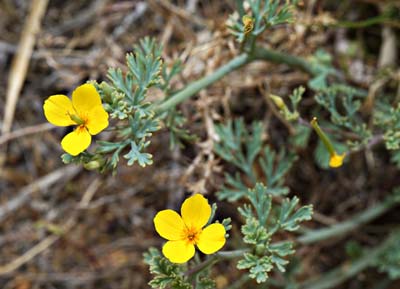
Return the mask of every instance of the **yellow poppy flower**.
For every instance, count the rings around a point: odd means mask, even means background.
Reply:
[[[335,168],[339,167],[343,164],[343,160],[344,160],[346,154],[344,153],[340,155],[336,154],[336,152],[330,156],[329,166],[333,168]]]
[[[155,228],[160,236],[168,240],[165,244],[162,249],[164,256],[174,263],[185,263],[195,255],[195,244],[200,251],[206,254],[211,254],[221,249],[225,243],[225,229],[223,225],[218,223],[211,224],[204,228],[208,221],[211,215],[211,207],[206,199],[201,194],[197,194],[185,200],[181,207],[181,216],[176,212],[172,210],[165,210],[158,212],[154,219]]]
[[[88,148],[91,142],[91,135],[96,135],[108,126],[108,114],[104,109],[102,105],[100,96],[93,84],[83,84],[75,89],[72,94],[72,102],[66,95],[51,95],[44,103],[43,108],[46,119],[55,126],[64,126],[77,125],[73,132],[69,133],[62,139],[61,143],[62,149],[71,155],[76,156]]]

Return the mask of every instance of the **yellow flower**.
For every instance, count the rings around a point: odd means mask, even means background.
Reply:
[[[102,105],[100,96],[93,84],[83,84],[75,89],[72,94],[72,102],[66,95],[52,95],[45,101],[43,107],[45,116],[48,121],[54,125],[59,126],[64,126],[77,125],[73,132],[66,135],[61,141],[61,145],[64,150],[71,155],[76,156],[88,148],[91,142],[91,135],[96,135],[108,126],[108,114],[104,109]]]
[[[344,159],[346,154],[344,153],[340,155],[336,154],[336,152],[330,156],[329,166],[333,168],[335,168],[340,167],[343,163],[343,159]]]
[[[206,254],[210,254],[214,253],[223,247],[225,243],[225,229],[223,225],[218,223],[214,223],[204,228],[208,221],[211,215],[211,207],[206,199],[199,193],[185,200],[181,207],[181,216],[176,212],[172,210],[165,210],[158,212],[154,219],[155,228],[160,236],[168,240],[165,244],[162,249],[164,256],[174,263],[185,263],[195,255],[195,244],[200,251]]]
[[[253,30],[254,26],[254,20],[251,16],[245,15],[242,18],[242,22],[244,26],[244,34],[247,34]]]

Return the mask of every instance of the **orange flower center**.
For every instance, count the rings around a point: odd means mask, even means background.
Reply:
[[[187,242],[188,243],[194,245],[198,242],[201,231],[201,229],[199,230],[197,230],[193,228],[187,228],[185,232],[184,233],[184,238]]]
[[[80,133],[84,132],[86,129],[85,125],[79,125],[76,129],[77,132]]]

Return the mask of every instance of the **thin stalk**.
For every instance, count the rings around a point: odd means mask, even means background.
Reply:
[[[327,25],[330,26],[336,27],[353,28],[365,28],[373,25],[386,24],[396,24],[396,23],[395,19],[391,19],[391,18],[385,15],[381,15],[379,16],[370,18],[365,20],[359,21],[340,21],[332,25]],[[397,28],[399,25],[397,22]],[[392,25],[395,26],[396,26],[396,25]]]
[[[332,238],[336,238],[344,235],[348,233],[353,231],[360,226],[382,215],[397,204],[397,203],[389,199],[382,202],[377,205],[370,208],[356,215],[347,221],[342,222],[334,225],[328,228],[310,231],[299,237],[297,241],[302,244],[309,244]]]
[[[219,68],[211,74],[200,79],[192,83],[165,101],[155,106],[155,112],[159,114],[168,110],[174,107],[182,102],[198,93],[198,92],[212,84],[231,72],[255,60],[261,60],[286,64],[293,68],[297,68],[310,74],[311,75],[317,75],[321,72],[317,68],[308,61],[302,58],[256,46],[250,55],[246,53],[241,54]]]
[[[336,153],[332,143],[328,137],[322,130],[319,125],[315,116],[311,121],[310,123],[320,138],[331,156],[335,155]]]
[[[212,264],[221,260],[228,259],[232,259],[243,256],[244,253],[249,251],[249,249],[244,249],[242,250],[226,251],[222,251],[218,252],[204,261],[200,263],[196,266],[190,270],[186,272],[186,275],[190,276],[199,272],[206,268]]]
[[[284,53],[279,52],[271,50],[262,47],[256,46],[253,52],[253,57],[257,60],[264,60],[280,64],[286,64],[291,67],[297,68],[314,76],[319,74],[320,70],[314,65],[313,65],[308,61],[300,57],[298,57]]]
[[[248,274],[244,274],[236,281],[234,283],[225,289],[237,289],[244,288],[243,285],[247,283],[247,282],[251,280],[251,279]]]
[[[395,240],[399,237],[399,232],[397,231],[389,235],[379,246],[372,249],[368,249],[364,250],[364,255],[357,260],[351,263],[345,262],[337,268],[323,275],[321,278],[308,281],[301,284],[297,289],[327,289],[335,287],[349,279],[373,264],[377,257],[383,253],[392,243]]]
[[[160,113],[164,112],[174,107],[180,103],[196,94],[203,89],[207,87],[220,79],[229,73],[237,69],[251,61],[250,57],[246,54],[241,54],[236,57],[224,65],[219,68],[211,74],[200,79],[192,83],[179,92],[172,96],[164,102],[160,104],[155,107],[155,112]]]

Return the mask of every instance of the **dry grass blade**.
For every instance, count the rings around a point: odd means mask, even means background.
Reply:
[[[22,86],[25,79],[30,59],[35,42],[35,37],[40,30],[40,23],[46,9],[49,0],[33,0],[31,7],[31,11],[26,22],[22,33],[19,47],[17,52],[13,59],[13,61],[9,76],[5,110],[3,126],[2,127],[2,134],[7,133],[10,131],[14,117],[15,109]]]

